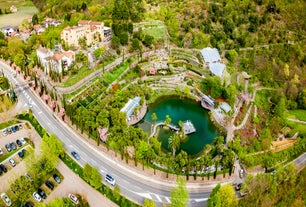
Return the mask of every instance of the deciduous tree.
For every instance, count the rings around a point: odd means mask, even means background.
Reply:
[[[171,204],[169,205],[172,207],[186,207],[188,203],[189,196],[188,191],[186,187],[186,185],[183,179],[184,178],[178,178],[176,182],[177,182],[177,186],[172,189],[170,195]]]

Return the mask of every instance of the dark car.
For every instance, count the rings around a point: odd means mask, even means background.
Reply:
[[[22,150],[18,152],[18,156],[21,158],[23,158],[25,155],[26,150],[24,149],[22,149]]]
[[[20,148],[22,146],[22,142],[18,139],[17,138],[16,143]]]
[[[60,177],[56,174],[53,174],[53,176],[54,180],[58,183],[62,182],[61,181]]]
[[[17,148],[17,147],[14,142],[11,142],[10,145],[12,149],[12,150],[16,150]]]
[[[54,186],[51,181],[47,180],[45,183],[48,188],[52,190],[54,189]]]
[[[44,191],[40,188],[38,188],[38,191],[37,191],[40,196],[44,199],[46,199],[47,196],[46,195]]]
[[[240,184],[235,184],[235,190],[238,191],[241,189],[242,185],[242,183],[238,183]]]
[[[16,132],[17,131],[15,127],[16,126],[12,126],[11,128],[12,132]]]
[[[6,144],[5,147],[9,153],[11,150],[12,150],[10,144]]]
[[[25,203],[25,207],[33,207],[33,204],[32,203],[28,201],[28,202]]]
[[[4,164],[0,164],[0,167],[2,171],[6,173],[7,171],[7,169],[5,165]]]
[[[80,157],[77,152],[73,151],[71,153],[73,157],[77,160],[81,159],[80,158]]]
[[[4,174],[3,173],[2,169],[0,167],[0,175]]]

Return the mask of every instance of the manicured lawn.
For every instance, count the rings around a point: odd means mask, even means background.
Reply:
[[[137,24],[138,27],[143,29],[143,33],[146,34],[153,36],[156,39],[160,39],[165,37],[166,35],[167,37],[166,26],[162,23],[164,22],[158,21],[151,21],[149,22],[141,23]]]
[[[91,69],[90,69],[86,67],[81,67],[83,68],[80,68],[78,72],[75,74],[70,76],[66,81],[61,84],[63,87],[67,87],[71,86],[75,84],[90,74],[95,70]]]
[[[295,132],[299,132],[300,136],[306,136],[306,124],[299,123],[287,120],[287,125],[293,129],[291,133],[289,134],[292,136],[293,136]]]
[[[306,121],[306,110],[290,110],[290,112],[289,110],[287,114],[286,112],[287,117],[290,118],[297,119],[302,121]]]
[[[148,28],[143,31],[145,35],[146,34],[150,35],[154,37],[154,39],[161,39],[167,36],[166,29],[165,27],[161,28],[156,28],[152,27],[154,28]]]

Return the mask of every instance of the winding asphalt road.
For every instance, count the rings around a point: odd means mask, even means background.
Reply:
[[[0,62],[0,67],[13,86],[18,98],[18,104],[21,110],[31,108],[35,117],[44,128],[50,133],[54,133],[58,139],[62,141],[64,147],[69,154],[73,150],[78,152],[81,158],[78,162],[83,166],[87,163],[98,168],[104,179],[106,173],[111,174],[116,180],[116,185],[118,185],[122,194],[137,203],[143,204],[145,198],[152,199],[154,200],[157,206],[163,206],[164,203],[170,203],[170,189],[175,186],[175,183],[162,180],[157,180],[143,174],[137,173],[127,166],[123,165],[116,161],[116,159],[98,150],[93,146],[88,143],[78,134],[69,127],[54,114],[37,95],[33,93],[31,89],[27,86],[25,81],[19,77],[14,77],[14,71],[4,63]],[[188,206],[202,207],[205,206],[211,190],[215,186],[214,182],[212,185],[192,183],[187,183],[187,188],[189,192],[189,202]]]

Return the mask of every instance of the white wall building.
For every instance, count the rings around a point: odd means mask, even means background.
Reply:
[[[72,64],[75,60],[75,53],[72,51],[53,51],[43,47],[41,47],[36,50],[37,57],[39,62],[43,68],[45,73],[50,73],[50,69],[51,70],[61,74],[62,70],[67,70]]]

